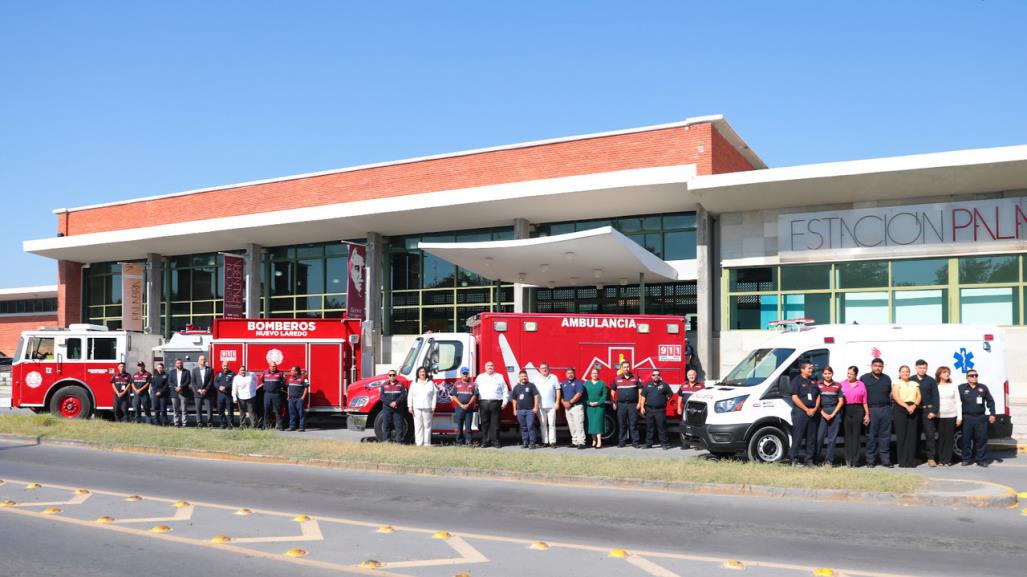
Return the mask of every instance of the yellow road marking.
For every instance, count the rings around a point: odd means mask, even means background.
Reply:
[[[349,565],[290,557],[229,544],[215,544],[206,539],[194,539],[167,534],[155,534],[148,531],[61,516],[46,516],[34,510],[12,508],[0,508],[0,512],[11,512],[16,514],[70,523],[80,526],[113,530],[129,534],[188,544],[198,544],[220,550],[333,570],[339,570],[353,574],[392,577],[410,577],[405,575],[361,568],[357,565]],[[452,533],[447,543],[465,544],[484,560],[489,561],[464,540],[472,540],[529,545],[535,540],[467,532]],[[730,558],[678,553],[632,550],[632,556],[721,564]],[[768,561],[738,560],[748,567],[760,567],[811,573],[820,567]],[[383,523],[327,516],[315,516],[315,521],[378,529]],[[848,577],[912,577],[912,574],[904,574],[854,569],[838,568],[837,572]],[[608,553],[610,548],[576,543],[547,542],[551,547],[602,553]],[[201,502],[193,502],[192,506],[237,512],[238,506]],[[430,535],[437,530],[418,527],[391,525],[393,530]],[[287,512],[257,509],[251,509],[252,513],[282,518],[292,518],[297,514]],[[93,489],[92,493],[124,498],[128,493]],[[170,503],[176,500],[157,497],[146,497],[147,500]],[[68,490],[74,492],[75,488],[61,485],[46,485],[51,488]],[[954,480],[958,481],[991,484],[1004,488],[1008,487],[984,481]],[[466,557],[475,558],[466,552],[460,551]],[[397,568],[400,564],[386,564]],[[9,479],[8,482],[19,483]]]
[[[253,537],[235,538],[235,543],[263,543],[282,542],[305,541],[323,541],[324,537],[316,520],[310,520],[300,523],[301,535],[274,536],[266,537]]]
[[[635,555],[630,555],[624,560],[655,577],[681,577],[681,576],[643,557]]]

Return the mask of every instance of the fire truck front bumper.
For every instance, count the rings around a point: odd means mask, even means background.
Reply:
[[[368,415],[362,413],[346,411],[347,430],[364,431],[367,427]]]

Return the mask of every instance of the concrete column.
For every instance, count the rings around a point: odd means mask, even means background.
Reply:
[[[711,216],[700,204],[697,209],[696,256],[697,280],[697,313],[696,342],[694,346],[708,378],[716,376],[713,347],[714,307],[714,292],[719,288],[715,281],[712,245],[713,227]]]
[[[530,312],[530,299],[529,288],[520,283],[515,283],[513,288],[514,304],[514,312]],[[526,219],[518,218],[514,220],[514,239],[517,240],[530,238],[530,224]]]
[[[247,244],[245,258],[246,283],[245,294],[245,314],[246,318],[260,318],[262,314],[260,303],[261,303],[261,269],[263,265],[263,248],[255,244]]]
[[[163,300],[163,282],[162,275],[164,260],[163,256],[153,253],[148,253],[146,257],[146,293],[147,313],[144,331],[151,334],[163,334],[162,329],[161,305]]]
[[[362,337],[361,377],[366,377],[375,375],[375,364],[381,360],[382,319],[381,292],[383,288],[385,248],[385,239],[380,233],[368,232],[366,246],[366,262],[365,320],[363,324]]]

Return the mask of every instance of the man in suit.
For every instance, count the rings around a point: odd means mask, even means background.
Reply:
[[[191,382],[191,375],[189,371],[184,368],[182,360],[175,360],[175,368],[169,373],[170,392],[173,409],[173,422],[176,427],[183,427],[187,425],[188,417],[188,405],[192,397]]]
[[[196,420],[196,427],[213,427],[213,402],[215,395],[213,383],[214,373],[213,369],[206,364],[206,357],[201,355],[198,359],[198,366],[193,368],[191,378],[194,397]],[[205,407],[206,413],[206,420],[201,419]]]

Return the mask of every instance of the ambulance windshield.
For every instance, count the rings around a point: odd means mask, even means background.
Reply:
[[[764,382],[784,363],[794,354],[795,349],[785,348],[767,349],[755,349],[732,370],[724,378],[719,384],[726,386],[754,386]]]
[[[418,337],[413,345],[410,349],[400,368],[399,373],[406,376],[409,376],[413,374],[414,366],[424,343],[424,338]]]

